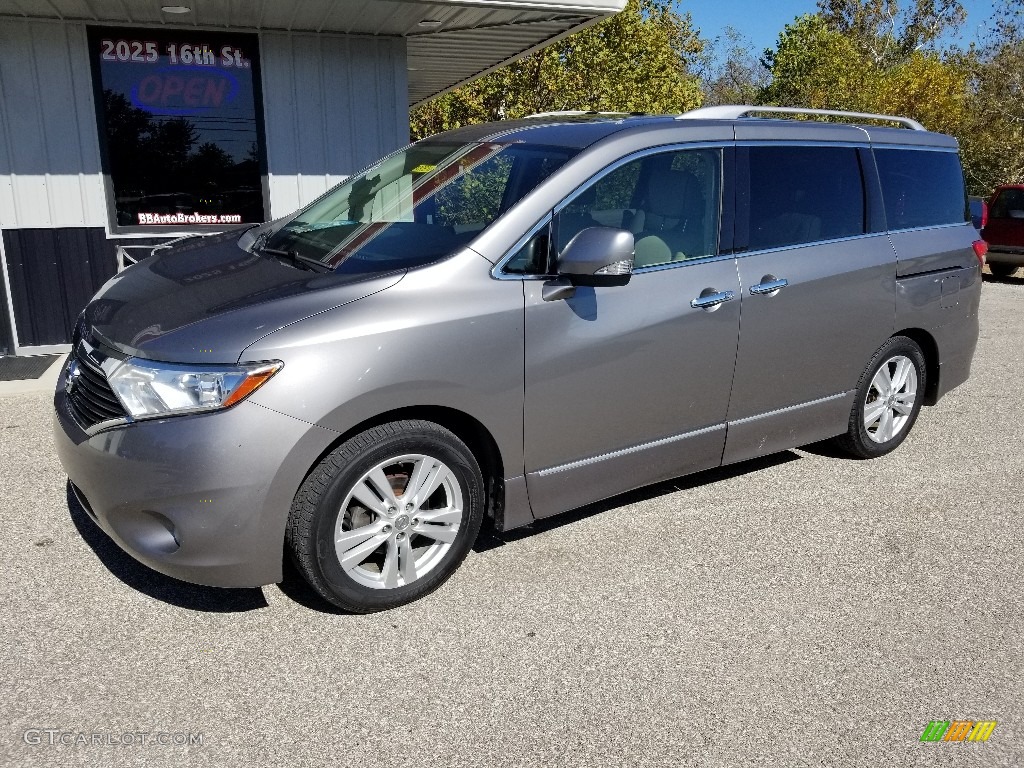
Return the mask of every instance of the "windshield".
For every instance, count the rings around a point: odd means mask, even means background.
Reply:
[[[322,263],[339,272],[377,272],[416,267],[449,255],[463,246],[576,153],[572,148],[497,142],[459,144],[425,140],[392,154],[363,174],[350,179],[302,211],[265,243],[267,249]]]

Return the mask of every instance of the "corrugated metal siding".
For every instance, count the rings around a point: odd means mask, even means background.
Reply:
[[[626,0],[440,0],[433,2],[422,0],[235,0],[204,0],[187,4],[193,12],[182,15],[164,13],[161,9],[168,0],[0,0],[0,15],[123,24],[152,24],[201,27],[400,36],[422,32],[421,20],[440,21],[440,29],[474,28],[548,18],[555,14],[602,16],[621,10]]]
[[[106,215],[85,25],[5,20],[0,25],[0,203],[0,228],[104,226]]]
[[[265,128],[267,144],[271,218],[282,216],[309,202],[348,175],[408,142],[408,125],[405,40],[401,38],[371,38],[285,33],[260,34]]]
[[[475,29],[462,29],[410,36],[408,40],[409,78],[409,103],[414,106],[465,81],[473,78],[515,58],[524,52],[538,46],[543,46],[594,19],[586,16],[561,16],[537,21],[524,21]]]
[[[409,103],[418,103],[576,27],[621,11],[627,0],[438,0],[290,0],[207,0],[191,4],[192,12],[181,16],[162,13],[163,0],[0,0],[0,23],[5,23],[4,17],[32,17],[124,25],[147,24],[202,28],[408,37],[410,41]],[[415,65],[412,59],[423,60],[425,67]],[[429,19],[430,27],[419,25]]]
[[[19,347],[68,343],[78,314],[98,288],[116,272],[115,242],[108,240],[102,228],[61,228],[53,229],[3,230],[3,245],[10,279]]]

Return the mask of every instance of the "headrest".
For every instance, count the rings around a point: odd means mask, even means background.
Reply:
[[[698,185],[695,177],[690,171],[674,171],[670,166],[662,165],[653,168],[648,178],[645,209],[650,213],[667,218],[684,218],[684,212],[693,209],[696,201],[692,197],[697,193]]]

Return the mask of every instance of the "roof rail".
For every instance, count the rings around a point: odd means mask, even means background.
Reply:
[[[581,110],[562,110],[558,111],[551,111],[527,115],[525,119],[534,118],[541,118],[563,116],[584,116],[591,115],[614,116],[619,116],[623,117],[644,114],[635,112],[611,111]]]
[[[897,123],[912,130],[923,131],[928,130],[920,123],[908,117],[822,109],[768,106],[724,105],[694,109],[681,115],[676,119],[738,119],[751,114],[764,113],[844,117]]]

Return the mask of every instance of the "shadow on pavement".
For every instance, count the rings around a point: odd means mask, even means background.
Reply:
[[[816,443],[800,446],[799,449],[808,453],[827,458],[831,458],[852,461],[862,461],[865,460],[854,456],[846,452],[831,439],[827,439]]]
[[[83,539],[107,568],[126,585],[156,599],[186,609],[209,612],[241,612],[267,607],[268,603],[260,588],[226,589],[189,584],[161,574],[141,564],[119,548],[92,520],[68,486],[67,501],[70,516]],[[482,528],[472,551],[482,553],[546,531],[583,520],[607,510],[743,475],[798,460],[799,456],[791,451],[787,451],[666,481],[632,491],[564,513],[503,533],[498,533],[488,521]],[[342,615],[348,614],[324,600],[306,583],[289,558],[284,557],[284,579],[278,586],[282,593],[304,607],[323,613]]]
[[[1012,285],[1024,286],[1024,277],[1018,277],[1012,276],[999,278],[987,273],[983,273],[983,281],[987,283],[1000,283]],[[1018,269],[1017,275],[1023,274]]]
[[[83,539],[112,574],[128,586],[153,598],[175,606],[197,611],[226,613],[247,611],[267,607],[267,602],[261,588],[218,588],[190,584],[161,574],[141,564],[119,548],[93,521],[82,507],[68,484],[67,493],[67,503],[70,516]]]
[[[284,566],[283,581],[277,585],[281,592],[297,603],[309,609],[324,613],[339,615],[351,615],[346,611],[342,610],[323,599],[305,580],[299,572],[287,553],[284,558]]]
[[[496,532],[489,521],[482,529],[473,548],[474,553],[482,553],[551,529],[571,524],[608,510],[669,494],[724,480],[799,460],[800,456],[790,451],[786,451],[657,483],[570,511],[536,521],[526,526],[502,533]]]

